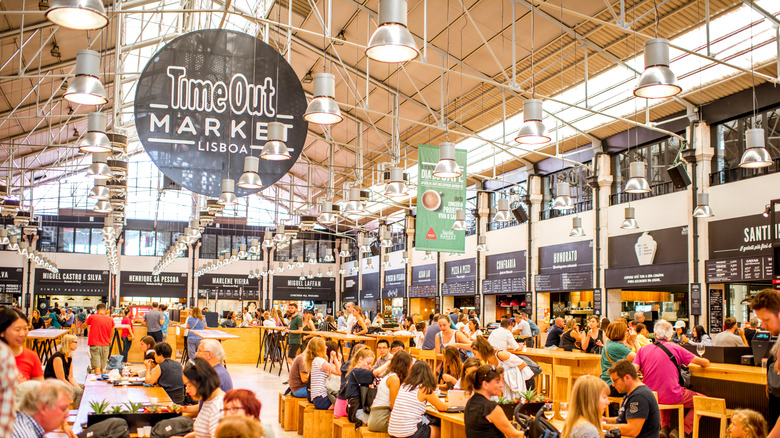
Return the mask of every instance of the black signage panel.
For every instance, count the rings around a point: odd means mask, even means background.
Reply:
[[[259,279],[251,279],[246,276],[221,274],[206,274],[198,278],[198,287],[199,291],[208,291],[210,297],[216,297],[218,292],[220,299],[249,300],[259,300]]]
[[[0,269],[0,293],[11,294],[22,294],[23,274],[23,268],[5,267]]]
[[[62,269],[57,273],[53,273],[40,269],[36,269],[34,291],[35,295],[63,295],[86,296],[95,296],[108,297],[109,275],[109,271],[69,270]]]
[[[512,277],[524,277],[526,272],[527,255],[525,250],[513,252],[486,256],[486,279],[490,279]]]
[[[691,311],[691,315],[701,315],[702,310],[701,293],[701,283],[695,283],[690,285]]]
[[[278,51],[254,36],[230,30],[207,29],[188,33],[171,41],[151,57],[138,80],[135,98],[135,126],[144,149],[163,174],[188,190],[211,197],[217,197],[222,193],[221,180],[228,178],[237,179],[243,172],[244,158],[251,155],[258,158],[268,138],[268,123],[276,121],[283,124],[283,139],[291,155],[291,159],[276,161],[259,159],[259,173],[263,185],[268,188],[287,173],[299,157],[307,135],[308,123],[302,119],[308,103],[297,74]],[[243,196],[257,191],[235,187],[236,195]]]
[[[686,263],[688,251],[688,226],[683,226],[613,237],[608,238],[609,258],[609,268],[621,268],[641,266],[656,264]]]
[[[557,274],[541,274],[534,276],[534,284],[536,292],[556,292],[567,291],[590,290],[593,288],[593,275],[592,271],[585,271],[583,272],[565,272]]]
[[[476,295],[476,280],[470,280],[472,281],[450,282],[446,282],[442,284],[442,296],[451,296]]]
[[[644,286],[673,285],[688,284],[688,267],[687,263],[675,263],[671,264],[654,265],[625,268],[605,269],[605,284],[607,288],[643,287]]]
[[[367,297],[369,297],[365,299],[379,299],[380,283],[380,276],[378,271],[373,273],[366,273],[362,274],[362,283],[360,292],[360,296],[361,300]]]
[[[766,280],[773,280],[772,269],[773,258],[770,254],[765,256],[734,258],[709,260],[705,261],[707,283],[736,282]]]
[[[541,274],[548,274],[564,272],[577,272],[584,271],[593,266],[593,245],[592,241],[580,241],[539,248],[539,269]],[[591,289],[592,285],[586,288]]]
[[[596,315],[601,315],[602,313],[602,290],[600,289],[594,289],[593,292],[593,313]]]
[[[384,278],[384,282],[383,299],[403,298],[405,296],[406,280],[406,269],[397,269],[395,270],[390,270],[385,272]]]
[[[342,303],[350,302],[357,303],[358,299],[358,276],[349,276],[345,278],[345,284],[341,299]]]
[[[710,259],[735,258],[769,256],[772,252],[770,219],[765,217],[761,214],[722,220],[710,221],[708,226]],[[776,224],[775,237],[780,237],[780,224]]]
[[[273,300],[298,300],[321,301],[331,301],[335,300],[335,279],[331,277],[326,277],[302,280],[295,276],[273,276]]]
[[[482,291],[483,295],[510,294],[525,293],[527,290],[526,276],[520,277],[508,277],[482,280]]]
[[[435,297],[437,294],[436,285],[424,285],[420,286],[409,286],[409,298],[424,298]]]
[[[186,298],[187,284],[187,273],[165,273],[158,275],[153,275],[147,272],[140,272],[124,271],[120,273],[120,293],[124,296],[157,297]]]
[[[451,282],[455,282],[476,280],[476,259],[468,259],[464,260],[458,260],[445,262],[445,284]]]
[[[709,334],[716,334],[723,331],[724,312],[723,291],[719,289],[709,289],[709,300],[710,314],[709,321],[710,325],[709,330]]]
[[[436,264],[429,264],[431,265],[417,266],[412,266],[412,275],[411,284],[414,286],[433,285],[437,285],[437,273]]]

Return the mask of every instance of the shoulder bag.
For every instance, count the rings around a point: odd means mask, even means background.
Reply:
[[[560,438],[561,434],[555,426],[546,420],[544,416],[544,406],[537,413],[534,418],[520,412],[523,405],[522,403],[518,403],[514,411],[514,417],[519,426],[520,430],[524,432],[525,436],[531,438]]]
[[[687,365],[682,364],[678,364],[677,360],[669,350],[660,341],[656,341],[655,345],[662,349],[673,363],[678,371],[678,382],[681,387],[686,388],[692,388],[691,379],[691,373]]]

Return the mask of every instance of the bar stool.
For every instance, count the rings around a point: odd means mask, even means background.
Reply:
[[[539,376],[539,382],[537,385],[537,392],[540,393],[544,390],[551,398],[553,393],[553,379],[552,364],[541,362],[536,362],[542,370],[541,374]]]
[[[684,404],[664,404],[658,403],[659,411],[664,410],[677,410],[678,414],[678,432],[683,430],[684,425],[684,420],[685,416],[684,411]],[[658,395],[656,391],[652,391],[657,401],[658,399]]]
[[[733,414],[733,410],[726,409],[726,399],[701,396],[693,396],[693,403],[694,414],[693,425],[693,438],[699,438],[699,426],[700,418],[704,416],[718,419],[720,426],[720,436],[725,438],[728,419]]]

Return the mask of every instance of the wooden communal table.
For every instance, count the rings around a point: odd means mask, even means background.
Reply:
[[[567,379],[556,374],[556,367],[561,366],[570,366],[573,381],[583,375],[592,375],[599,376],[601,373],[601,356],[596,354],[591,354],[579,352],[570,352],[559,350],[553,350],[533,348],[526,348],[522,351],[514,351],[513,353],[523,355],[537,362],[547,363],[552,365],[552,391],[551,398],[558,402],[564,401],[568,402],[570,397]]]
[[[465,438],[466,436],[465,430],[464,413],[452,413],[440,412],[430,405],[427,409],[426,413],[441,420],[441,425],[440,436],[448,438]]]
[[[46,362],[55,351],[58,341],[66,334],[70,332],[70,330],[64,329],[36,329],[28,332],[27,339],[28,347],[38,355],[44,366]]]
[[[710,397],[722,398],[726,400],[727,409],[745,408],[754,410],[765,416],[769,413],[766,395],[766,370],[759,366],[749,366],[719,363],[712,363],[707,367],[703,368],[693,364],[689,365],[692,375],[691,381],[692,385],[692,390]],[[712,432],[717,434],[717,429]]]
[[[386,334],[370,334],[364,335],[375,339],[375,345],[380,339],[384,339],[388,341],[388,343],[392,344],[392,342],[397,340],[404,343],[404,348],[408,351],[410,344],[410,339],[415,337],[412,335],[401,335],[394,333],[388,333]]]
[[[240,337],[236,335],[225,332],[221,330],[211,329],[207,329],[203,330],[189,330],[188,335],[195,335],[203,339],[215,339],[221,341],[231,339],[239,339]]]
[[[95,375],[88,375],[85,384],[84,391],[76,419],[72,428],[73,432],[77,434],[83,429],[83,425],[87,424],[87,415],[93,411],[90,406],[90,402],[106,400],[113,406],[122,405],[130,402],[151,405],[151,398],[157,398],[156,404],[162,406],[168,406],[173,403],[163,388],[158,386],[147,387],[143,386],[116,386],[107,382],[94,380]]]

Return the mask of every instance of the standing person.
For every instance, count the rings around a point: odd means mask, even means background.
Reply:
[[[509,318],[501,319],[500,326],[492,331],[487,339],[487,340],[496,350],[517,350],[520,348],[518,343],[516,342],[512,333],[509,329],[511,325]]]
[[[14,411],[13,407],[14,397],[17,379],[17,372],[15,364],[13,352],[2,342],[0,342],[0,436],[8,437],[12,435],[14,419]]]
[[[546,349],[556,350],[560,344],[561,336],[563,334],[564,322],[563,318],[556,318],[553,325],[549,328],[545,345]]]
[[[352,312],[352,316],[356,319],[353,325],[350,333],[356,335],[365,335],[368,331],[368,325],[362,312],[362,308],[359,306],[354,306]]]
[[[83,324],[85,323],[87,316],[86,312],[84,309],[80,309],[78,312],[76,323],[76,333],[78,336],[82,336],[84,331]]]
[[[160,310],[164,318],[161,328],[162,334],[162,340],[167,342],[167,335],[170,319],[167,309],[169,307],[165,304],[160,305]]]
[[[772,336],[780,335],[780,293],[770,288],[761,291],[752,298],[751,307],[760,321],[763,328],[769,331]],[[768,419],[769,438],[780,438],[780,424],[777,420],[780,415],[780,395],[774,394],[771,387],[767,387],[767,392],[769,396],[767,421]],[[777,372],[778,365],[777,356],[773,355],[766,370],[769,372],[773,369]]]
[[[147,335],[153,337],[157,343],[162,342],[163,338],[162,326],[165,321],[163,314],[159,310],[159,304],[156,302],[152,302],[152,309],[146,313],[143,317],[144,322],[147,328]]]
[[[203,358],[196,358],[183,369],[183,381],[187,394],[195,400],[202,403],[193,424],[193,432],[188,433],[184,438],[214,438],[217,426],[223,415],[224,393],[219,387],[219,377],[212,367]]]
[[[75,405],[79,406],[83,392],[83,385],[79,384],[73,376],[73,369],[72,364],[73,356],[73,352],[77,350],[78,345],[78,341],[75,335],[68,334],[63,336],[59,350],[51,356],[46,365],[44,372],[44,379],[57,379],[71,386],[74,394]]]
[[[466,375],[467,384],[474,389],[474,393],[469,399],[465,406],[464,415],[465,430],[466,438],[522,438],[524,433],[515,429],[503,410],[493,399],[501,395],[503,389],[501,370],[488,365],[482,365],[473,372]]]
[[[424,361],[418,361],[413,365],[409,374],[399,389],[394,406],[391,412],[388,424],[388,432],[390,436],[398,438],[438,438],[440,434],[440,419],[426,414],[427,404],[431,404],[439,411],[445,411],[449,408],[448,404],[442,401],[437,395],[436,379],[430,366]]]
[[[603,438],[602,417],[609,404],[608,393],[610,388],[599,378],[592,375],[583,375],[576,380],[572,390],[569,413],[563,428],[562,438]]]
[[[110,340],[114,326],[114,320],[106,314],[106,305],[100,302],[96,307],[97,313],[90,315],[86,320],[85,325],[88,329],[88,342],[91,359],[91,366],[94,372],[98,374],[102,373],[106,366],[108,361]]]
[[[192,307],[190,316],[187,319],[184,328],[190,330],[205,330],[206,326],[205,319],[200,309],[196,307]],[[197,351],[202,338],[193,334],[188,334],[187,339],[187,343],[188,357],[190,361],[194,360]]]
[[[606,343],[606,337],[604,332],[599,327],[598,317],[592,315],[588,320],[588,330],[581,337],[582,351],[587,353],[598,354]]]
[[[347,317],[346,320],[346,333],[351,333],[354,325],[357,321],[356,317],[354,316],[353,311],[355,304],[354,302],[347,302],[345,305],[345,312]]]
[[[500,367],[504,369],[503,377],[504,385],[504,397],[513,399],[519,397],[521,393],[527,389],[528,380],[533,378],[533,372],[527,365],[525,361],[518,356],[505,351],[496,351],[483,337],[479,337],[471,346],[474,356],[484,364]]]
[[[287,359],[288,365],[291,365],[293,360],[297,355],[302,343],[302,334],[288,333],[288,346]],[[297,303],[290,303],[288,306],[288,311],[290,315],[290,322],[287,332],[300,330],[303,326],[303,319],[298,312]]]
[[[16,366],[19,383],[31,380],[43,380],[43,369],[39,358],[37,354],[31,350],[25,347],[26,338],[28,333],[28,322],[26,316],[18,310],[8,307],[0,309],[0,341],[3,341],[10,349],[15,359]]]
[[[387,370],[387,373],[378,384],[376,396],[372,405],[367,424],[370,431],[377,432],[387,433],[388,423],[401,384],[409,374],[412,366],[413,360],[410,354],[405,351],[401,351],[396,354],[391,361]]]
[[[339,311],[338,313],[337,326],[337,330],[340,331],[345,331],[347,327],[347,320],[344,315],[344,311]]]
[[[674,331],[670,323],[660,318],[655,324],[654,331],[656,343],[645,346],[638,351],[634,360],[634,364],[643,373],[643,383],[658,395],[658,402],[662,404],[682,404],[689,409],[684,422],[684,430],[686,435],[692,433],[693,425],[693,397],[701,395],[689,389],[683,388],[677,379],[679,366],[693,363],[702,367],[706,367],[710,364],[709,360],[695,355],[684,348],[670,341]],[[661,414],[661,424],[667,431],[670,421],[671,411],[665,409]],[[669,356],[674,357],[674,362]]]
[[[124,315],[121,321],[121,325],[128,325],[129,327],[122,330],[120,335],[122,347],[121,352],[123,360],[126,364],[128,361],[128,356],[131,345],[134,338],[134,331],[132,321],[129,316],[131,312],[130,308],[126,308],[123,310]]]
[[[207,361],[214,369],[220,379],[220,387],[225,393],[233,388],[233,383],[230,375],[223,363],[225,359],[225,352],[220,342],[214,339],[207,339],[202,340],[196,352],[196,357],[199,357]]]
[[[249,311],[248,307],[244,307],[243,309],[242,318],[242,324],[240,324],[244,327],[248,327],[251,324],[253,319],[251,314]]]
[[[641,382],[638,378],[637,370],[632,363],[626,360],[618,360],[609,370],[610,377],[619,392],[625,394],[617,417],[606,418],[607,425],[615,424],[614,428],[608,425],[609,429],[616,428],[620,430],[621,436],[641,438],[657,438],[660,434],[660,421],[658,404],[652,390]]]
[[[720,333],[716,334],[712,339],[712,345],[718,347],[740,347],[749,345],[744,333],[737,325],[736,319],[732,317],[727,317],[724,322],[724,330]]]

